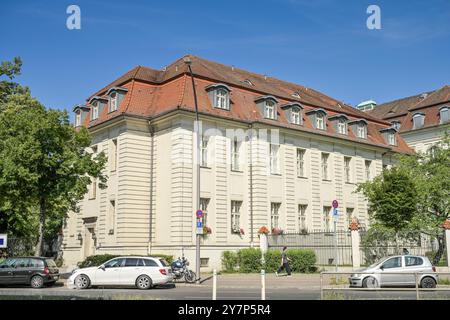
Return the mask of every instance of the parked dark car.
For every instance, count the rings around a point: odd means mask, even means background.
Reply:
[[[59,271],[53,259],[42,257],[17,257],[13,258],[8,258],[0,263],[0,285],[29,285],[33,288],[41,288],[45,285],[50,286],[54,284],[59,278]]]

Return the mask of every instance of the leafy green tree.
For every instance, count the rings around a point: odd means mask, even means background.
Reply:
[[[10,95],[17,94],[22,94],[29,93],[29,88],[20,86],[18,83],[12,81],[15,77],[21,74],[21,70],[22,62],[20,57],[15,57],[12,62],[6,61],[2,62],[0,66],[0,78],[8,78],[8,80],[0,80],[0,103],[5,102]]]
[[[99,178],[99,188],[104,188],[107,177],[102,173],[107,159],[103,153],[94,156],[87,150],[91,143],[89,132],[84,128],[77,130],[70,124],[67,112],[57,110],[47,109],[27,92],[13,92],[5,94],[2,90],[0,95],[6,97],[0,104],[0,214],[0,225],[6,226],[8,232],[18,235],[23,235],[34,233],[38,235],[35,254],[42,255],[43,241],[47,226],[57,230],[61,228],[61,223],[69,210],[77,210],[76,204],[86,193],[92,177]],[[10,72],[18,73],[17,69]]]
[[[370,208],[370,214],[371,218],[378,222],[383,226],[394,231],[396,236],[396,243],[398,243],[398,233],[402,230],[407,229],[417,213],[418,203],[418,192],[411,176],[407,171],[395,166],[389,170],[383,170],[383,172],[372,180],[358,185],[356,192],[362,192],[368,200]]]

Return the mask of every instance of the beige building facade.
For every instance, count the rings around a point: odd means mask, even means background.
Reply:
[[[94,179],[87,195],[79,204],[79,211],[69,213],[64,226],[63,257],[66,265],[71,266],[91,255],[107,253],[116,254],[169,254],[176,257],[184,253],[191,262],[195,261],[197,181],[196,176],[197,164],[200,163],[200,207],[206,214],[203,222],[211,232],[201,236],[201,254],[202,270],[221,269],[222,251],[259,246],[258,229],[263,226],[288,232],[300,232],[316,230],[332,231],[332,200],[339,201],[338,229],[347,229],[352,218],[356,217],[362,225],[369,227],[367,202],[361,194],[355,192],[356,185],[378,175],[384,166],[391,165],[396,152],[411,152],[400,137],[395,136],[390,144],[385,132],[391,133],[390,125],[343,106],[314,93],[323,104],[307,102],[309,91],[301,88],[297,104],[277,92],[255,92],[225,79],[213,79],[200,70],[196,76],[196,84],[199,96],[201,130],[198,147],[189,77],[182,72],[182,63],[169,66],[178,72],[157,84],[150,83],[151,76],[146,74],[146,81],[139,79],[139,70],[129,79],[119,79],[90,98],[87,105],[74,108],[79,126],[84,125],[89,128],[93,138],[90,152],[107,154],[108,162],[105,172],[108,176],[107,189],[100,189]],[[209,90],[216,83],[228,88],[227,104],[220,102],[221,96],[219,91],[208,97]],[[262,93],[266,102],[262,114],[270,117],[254,118]],[[267,79],[253,76],[250,80],[255,87],[262,86]],[[172,106],[172,99],[178,103],[178,107],[162,109],[163,103]],[[325,113],[324,128],[316,115],[321,112]],[[143,114],[144,109],[156,110],[157,114]],[[214,110],[217,100],[224,110]],[[197,147],[201,150],[199,159],[195,158]],[[250,76],[241,70],[239,75],[245,78]],[[299,118],[286,112],[299,112]],[[238,72],[231,66],[229,72]],[[150,99],[148,104],[144,100],[144,96]],[[270,113],[274,105],[276,114]]]

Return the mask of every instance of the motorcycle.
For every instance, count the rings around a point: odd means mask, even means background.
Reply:
[[[174,276],[174,280],[176,280],[180,279],[184,277],[185,281],[189,283],[192,283],[196,281],[196,276],[195,272],[194,272],[188,268],[189,264],[188,260],[183,256],[182,258],[178,257],[178,259],[172,262],[171,266],[172,272]]]

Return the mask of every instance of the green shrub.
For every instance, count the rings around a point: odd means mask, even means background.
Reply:
[[[247,249],[242,249],[238,251],[238,253],[239,271],[243,273],[249,273],[260,272],[262,267],[261,264],[261,252],[259,249],[253,248],[245,248]]]
[[[305,273],[314,272],[318,269],[315,266],[316,260],[316,256],[313,250],[301,249],[287,249],[287,255],[290,260],[289,264],[291,268],[292,272],[301,273]],[[271,272],[276,270],[280,267],[281,263],[281,250],[271,249],[273,250],[268,250],[265,256],[265,265],[266,271]]]
[[[239,264],[238,257],[238,253],[233,251],[224,251],[222,254],[222,261],[223,271],[226,272],[235,272]]]
[[[55,261],[56,265],[58,268],[62,267],[62,266],[64,263],[64,259],[62,257],[58,257]]]
[[[122,256],[127,256],[125,255],[117,255],[107,254],[104,254],[100,255],[95,255],[87,257],[84,261],[77,263],[78,267],[83,268],[95,266],[99,266],[104,263],[111,259]],[[147,256],[152,257],[157,257],[165,259],[169,264],[173,262],[173,256],[169,255],[161,254],[152,254]]]
[[[264,258],[265,258],[265,268],[266,272],[274,272],[280,267],[281,263],[281,251],[279,250],[272,249],[267,251]]]

